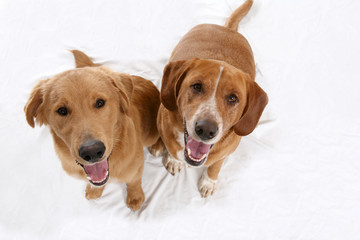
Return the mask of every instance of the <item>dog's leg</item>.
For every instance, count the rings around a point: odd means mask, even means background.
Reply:
[[[173,157],[166,151],[163,156],[162,162],[167,171],[173,175],[174,177],[175,173],[179,173],[184,166],[184,161],[178,160],[177,159]],[[181,151],[181,153],[177,155],[179,155],[183,154]]]
[[[149,147],[148,148],[149,151],[153,156],[158,157],[162,155],[163,155],[165,148],[165,146],[161,138],[159,136],[159,138],[156,143]]]
[[[131,182],[126,184],[127,186],[127,196],[126,203],[129,208],[134,211],[138,210],[141,206],[145,199],[145,197],[144,193],[142,189],[141,182],[141,174],[140,177],[135,180]]]
[[[97,199],[97,198],[101,197],[102,194],[105,187],[105,186],[98,187],[94,186],[89,183],[88,182],[85,193],[85,197],[89,200],[93,199]]]
[[[223,163],[224,159],[223,159],[216,162],[207,168],[203,173],[198,183],[199,190],[201,194],[202,197],[205,198],[211,195],[216,191],[217,187],[217,181],[220,170]]]

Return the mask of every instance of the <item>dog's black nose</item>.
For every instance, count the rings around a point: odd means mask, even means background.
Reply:
[[[208,120],[201,120],[195,123],[195,131],[198,136],[203,140],[208,140],[213,138],[217,135],[218,131],[218,127],[216,123]]]
[[[87,140],[89,141],[85,141],[80,147],[79,150],[79,154],[81,158],[88,162],[92,163],[96,162],[102,158],[104,154],[106,149],[104,144],[103,143],[103,142],[96,140]]]

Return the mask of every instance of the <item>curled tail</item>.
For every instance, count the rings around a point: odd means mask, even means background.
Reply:
[[[227,20],[224,26],[233,30],[237,31],[239,22],[241,21],[244,16],[248,13],[253,3],[253,0],[246,0],[243,4],[234,11]]]

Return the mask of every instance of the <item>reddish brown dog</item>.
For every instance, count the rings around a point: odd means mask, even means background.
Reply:
[[[30,126],[34,127],[34,117],[40,125],[48,125],[52,134],[56,151],[61,161],[63,169],[70,175],[89,181],[86,190],[86,198],[93,199],[101,196],[105,185],[109,178],[126,183],[127,187],[127,196],[126,203],[128,207],[135,211],[141,207],[145,197],[141,185],[141,180],[144,163],[144,157],[143,146],[151,146],[160,138],[156,126],[156,119],[158,108],[160,104],[159,91],[151,82],[140,77],[117,73],[106,68],[95,64],[83,52],[73,50],[77,68],[59,74],[49,79],[41,81],[35,86],[25,107],[26,118]]]
[[[224,27],[210,24],[204,24],[196,26],[183,37],[174,50],[167,65],[164,70],[161,89],[161,99],[162,103],[159,110],[157,124],[161,137],[167,149],[163,157],[163,163],[166,169],[173,175],[181,170],[185,163],[194,167],[207,166],[199,182],[199,189],[203,198],[212,194],[216,189],[218,175],[224,159],[235,150],[240,142],[241,137],[250,134],[255,128],[268,101],[267,95],[255,82],[255,65],[252,51],[248,42],[237,30],[239,22],[247,13],[251,7],[252,1],[248,0],[229,17]]]

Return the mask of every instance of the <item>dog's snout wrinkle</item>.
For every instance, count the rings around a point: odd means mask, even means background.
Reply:
[[[96,162],[102,158],[105,152],[106,148],[103,142],[102,142],[98,140],[89,140],[87,141],[86,141],[80,146],[79,151],[79,156],[84,160],[90,163],[92,163]]]
[[[195,126],[195,130],[196,134],[200,137],[200,139],[204,140],[204,141],[212,139],[217,135],[218,131],[218,127],[217,123],[214,122],[209,120],[200,120],[196,122]]]

